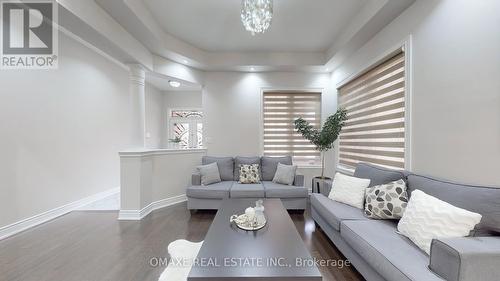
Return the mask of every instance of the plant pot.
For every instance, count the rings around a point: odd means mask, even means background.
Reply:
[[[325,177],[317,176],[312,179],[312,185],[311,185],[313,194],[314,193],[321,193],[321,188],[325,182],[330,183],[331,183],[332,179],[328,177]]]

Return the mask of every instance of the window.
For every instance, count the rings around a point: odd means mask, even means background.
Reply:
[[[295,131],[293,121],[299,117],[301,117],[308,121],[317,128],[320,126],[321,112],[321,93],[303,92],[264,92],[263,97],[263,129],[264,155],[269,156],[292,156],[295,164],[302,165],[320,165],[320,152],[315,150],[315,146]]]
[[[364,74],[339,88],[339,105],[348,110],[348,119],[340,134],[339,155],[339,162],[340,166],[350,169],[354,168],[358,162],[366,162],[391,168],[405,169],[405,57],[403,51],[399,53],[368,71]]]
[[[180,146],[182,148],[194,148],[203,146],[203,112],[197,109],[181,110],[177,110],[171,109],[169,116],[169,139],[179,138],[181,139]]]

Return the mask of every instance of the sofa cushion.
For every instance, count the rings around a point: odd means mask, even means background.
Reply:
[[[391,221],[368,220],[366,221],[343,221],[341,225],[341,237],[374,269],[385,279],[390,281],[411,280],[443,280],[428,269],[429,257],[406,238],[396,233],[396,224]]]
[[[339,202],[334,201],[325,196],[321,194],[313,193],[310,197],[311,205],[323,219],[329,223],[331,227],[340,232],[340,223],[344,220],[370,220],[365,217],[362,210]]]
[[[262,181],[265,189],[265,197],[268,198],[307,198],[308,194],[308,190],[304,187],[294,186],[285,185],[276,183],[269,181]]]
[[[370,218],[377,219],[400,219],[405,211],[408,203],[407,187],[404,180],[400,179],[400,180],[386,184],[371,187],[366,190],[366,194],[365,215]]]
[[[370,187],[378,185],[385,184],[402,179],[406,180],[406,176],[408,173],[403,171],[399,171],[388,169],[378,166],[365,163],[359,163],[356,167],[354,174],[354,177],[370,179]]]
[[[230,197],[233,198],[264,198],[265,194],[264,188],[262,184],[261,183],[255,184],[243,184],[236,182],[234,182],[231,188],[230,193]]]
[[[230,192],[231,187],[233,183],[232,181],[221,181],[223,182],[215,183],[210,185],[204,186],[191,186],[187,188],[186,192],[186,196],[188,197],[206,199],[218,199],[229,198]]]
[[[264,156],[261,158],[262,174],[262,180],[265,181],[272,181],[277,169],[277,164],[280,163],[287,165],[292,165],[292,158],[291,156],[279,157],[274,157]]]
[[[331,190],[328,196],[329,198],[338,202],[344,203],[357,208],[362,209],[364,208],[364,203],[366,191],[370,183],[370,179],[359,178],[350,176],[343,174],[337,172],[334,177]]]
[[[239,167],[239,183],[247,184],[260,183],[261,179],[260,174],[260,165],[258,164],[250,164],[252,165],[245,164],[241,164]]]
[[[289,185],[291,186],[294,182],[295,176],[296,174],[297,166],[293,165],[287,165],[280,163],[278,163],[277,169],[274,177],[272,180],[273,182],[281,184]]]
[[[430,250],[432,239],[437,238],[452,238],[469,236],[471,232],[481,220],[481,215],[452,205],[427,194],[419,190],[415,190],[402,217],[397,226],[398,232],[407,237],[428,254],[430,254]]]
[[[197,167],[197,169],[201,177],[201,184],[204,185],[209,185],[214,183],[221,182],[220,173],[218,168],[218,164],[214,162],[206,165],[202,165]]]
[[[240,175],[239,171],[240,169],[240,165],[243,164],[259,164],[260,167],[260,157],[246,157],[238,156],[234,158],[234,174],[232,180],[237,181],[239,181]],[[262,179],[262,173],[260,172],[261,173],[260,176]]]
[[[207,156],[203,156],[202,159],[202,164],[205,165],[215,162],[218,164],[218,167],[220,175],[222,181],[232,181],[233,179],[234,167],[234,161],[232,157],[219,157]]]
[[[453,183],[428,177],[417,175],[408,175],[408,190],[411,198],[411,192],[417,189],[457,207],[465,209],[469,211],[481,214],[482,218],[481,222],[477,225],[474,235],[478,236],[482,236],[494,233],[500,233],[500,188],[477,186]]]

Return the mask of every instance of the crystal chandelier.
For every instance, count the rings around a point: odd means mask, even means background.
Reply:
[[[270,26],[272,20],[273,12],[273,0],[242,0],[241,20],[246,30],[251,32],[253,36],[256,33],[264,33]]]

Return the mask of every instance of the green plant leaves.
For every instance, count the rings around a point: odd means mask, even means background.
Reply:
[[[300,117],[294,121],[294,125],[296,130],[306,139],[316,146],[316,149],[320,151],[326,151],[333,148],[333,144],[338,137],[339,134],[347,119],[347,112],[344,108],[339,108],[336,113],[328,117],[323,125],[321,130],[316,129],[305,120]]]

